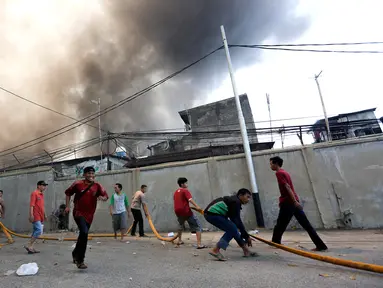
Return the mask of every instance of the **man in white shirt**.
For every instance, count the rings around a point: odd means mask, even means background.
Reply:
[[[139,190],[134,194],[131,206],[131,210],[134,218],[133,228],[132,226],[131,234],[132,236],[136,236],[135,235],[137,224],[139,225],[139,233],[140,237],[146,237],[145,233],[144,235],[144,230],[143,219],[141,211],[141,206],[143,207],[146,218],[148,214],[148,213],[146,205],[146,201],[144,193],[145,193],[147,189],[147,185],[141,185],[141,189]]]
[[[127,222],[127,211],[130,219],[129,203],[126,194],[122,192],[122,186],[120,183],[116,183],[114,187],[115,193],[112,195],[109,210],[110,208],[110,215],[112,216],[114,233],[115,235],[115,239],[117,239],[117,231],[120,230],[121,234],[121,241],[124,241],[124,237],[128,227]]]

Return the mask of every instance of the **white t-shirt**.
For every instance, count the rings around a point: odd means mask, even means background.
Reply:
[[[113,213],[115,214],[119,214],[125,212],[126,212],[126,206],[130,205],[128,203],[127,197],[125,193],[121,193],[119,196],[117,193],[114,193],[111,198],[111,204],[113,207]]]

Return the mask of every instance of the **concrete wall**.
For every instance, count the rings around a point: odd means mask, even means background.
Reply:
[[[275,224],[278,213],[278,202],[279,192],[274,173],[269,168],[269,157],[278,154],[285,160],[284,168],[291,173],[296,190],[303,202],[304,208],[312,224],[318,228],[340,228],[345,226],[355,228],[374,228],[383,227],[383,136],[374,138],[357,139],[329,144],[320,144],[286,149],[255,152],[253,156],[266,227],[271,229]],[[143,182],[148,185],[147,198],[155,226],[161,231],[175,231],[177,226],[176,219],[173,212],[172,194],[177,189],[176,178],[183,176],[189,178],[189,186],[195,200],[204,208],[212,199],[225,195],[229,195],[240,188],[250,186],[245,161],[243,155],[234,155],[176,163],[171,163],[131,170],[112,171],[98,175],[97,180],[107,188],[110,195],[113,191],[113,183],[120,182],[124,186],[124,190],[130,198]],[[30,192],[34,190],[37,181],[41,179],[47,181],[50,185],[46,194],[46,207],[48,215],[65,200],[64,190],[73,182],[74,178],[67,178],[54,181],[52,171],[41,169],[26,172],[0,175],[0,186],[4,191],[4,196],[7,207],[7,214],[4,223],[13,230],[24,231],[31,229],[28,220],[28,204]],[[108,214],[108,203],[99,203],[92,231],[111,231],[111,220]],[[256,224],[254,209],[252,203],[243,209],[244,222],[249,229],[255,228]],[[198,215],[204,227],[211,227]],[[299,225],[293,221],[290,227]]]

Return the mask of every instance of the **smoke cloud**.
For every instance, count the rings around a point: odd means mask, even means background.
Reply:
[[[160,0],[135,0],[43,1],[13,0],[0,3],[0,85],[32,100],[76,118],[81,118],[97,111],[97,106],[89,101],[101,98],[101,104],[104,108],[146,87],[208,53],[222,44],[219,26],[224,25],[230,43],[252,44],[259,43],[271,37],[277,41],[291,41],[302,33],[309,24],[307,19],[294,14],[298,0],[263,1],[259,0]],[[224,52],[220,51],[177,77],[133,101],[102,117],[102,128],[114,132],[183,127],[177,112],[193,105],[196,100],[200,102],[228,76]],[[0,120],[2,124],[0,150],[5,149],[74,122],[42,109],[0,91]],[[82,127],[23,152],[15,153],[20,157],[25,154],[59,147],[99,135],[97,130],[87,126]],[[234,50],[232,56],[237,69],[257,62],[260,51],[250,50]],[[95,119],[93,125],[99,125]]]

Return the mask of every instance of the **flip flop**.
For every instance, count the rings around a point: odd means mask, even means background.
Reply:
[[[181,242],[176,243],[177,246],[182,245],[184,245],[184,242],[183,241]]]
[[[40,251],[38,250],[33,250],[33,253],[40,253]]]
[[[216,253],[210,252],[209,253],[210,255],[214,257],[219,261],[226,261],[227,259],[220,253],[214,254]]]
[[[27,250],[28,254],[34,254],[35,252],[28,247],[26,246],[23,247]]]
[[[195,249],[202,249],[209,248],[207,246],[203,245],[201,246],[199,246]]]

